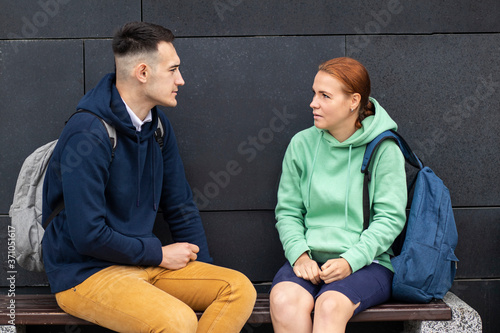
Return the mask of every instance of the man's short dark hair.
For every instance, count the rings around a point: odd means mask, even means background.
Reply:
[[[160,42],[165,42],[172,43],[174,39],[174,35],[170,30],[155,24],[144,22],[130,22],[121,27],[114,35],[112,45],[113,51],[116,56],[132,55],[142,53],[156,51]]]

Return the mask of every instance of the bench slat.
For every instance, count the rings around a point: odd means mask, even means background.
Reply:
[[[57,304],[54,295],[48,294],[40,294],[38,295],[16,295],[15,300],[15,323],[19,325],[92,325],[92,323],[86,321],[72,316],[62,311]],[[428,304],[416,304],[388,303],[373,307],[362,312],[351,319],[352,322],[393,321],[422,320],[451,320],[451,309],[441,300],[435,300]],[[258,294],[258,296],[254,310],[248,321],[249,324],[259,324],[271,322],[269,311],[269,294]],[[5,295],[0,295],[0,325],[6,325],[10,319],[8,306],[11,299]],[[199,317],[202,313],[197,313]]]

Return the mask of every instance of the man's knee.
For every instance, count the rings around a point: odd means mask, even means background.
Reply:
[[[180,307],[173,313],[165,313],[160,316],[154,316],[154,323],[151,323],[151,332],[166,332],[189,333],[196,333],[198,325],[198,320],[197,316],[193,310],[188,307]]]
[[[228,285],[228,290],[238,299],[244,300],[253,306],[255,302],[257,294],[255,289],[253,285],[249,279],[245,275],[240,272],[232,270],[230,274],[226,278]]]

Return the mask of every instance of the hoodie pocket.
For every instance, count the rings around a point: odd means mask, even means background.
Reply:
[[[316,255],[322,258],[328,257],[329,259],[336,258],[341,254],[345,252],[359,241],[360,235],[357,233],[337,227],[320,227],[316,228],[309,228],[306,232],[306,240],[309,247],[313,253],[313,258]]]

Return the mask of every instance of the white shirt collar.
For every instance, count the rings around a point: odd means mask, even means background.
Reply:
[[[141,121],[128,105],[126,103],[123,99],[122,100],[126,107],[126,109],[131,119],[132,123],[138,132],[140,132],[142,128],[142,125],[147,122],[151,122],[152,120],[152,114],[151,109],[143,121]]]

